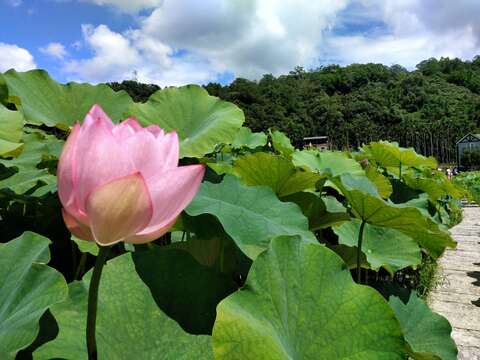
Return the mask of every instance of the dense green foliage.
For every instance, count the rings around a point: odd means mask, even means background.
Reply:
[[[446,58],[426,60],[417,65],[417,70],[409,71],[397,65],[388,67],[380,64],[355,64],[344,67],[332,65],[308,71],[298,67],[289,74],[276,77],[266,74],[258,82],[237,77],[231,84],[223,86],[217,83],[210,83],[205,87],[211,94],[236,104],[245,112],[246,125],[254,131],[265,131],[269,128],[279,129],[287,134],[297,146],[301,145],[302,137],[328,135],[334,149],[352,149],[366,143],[382,139],[399,142],[401,146],[410,147],[427,156],[434,155],[442,164],[455,162],[455,142],[469,132],[476,132],[480,127],[480,58],[476,57],[472,62]],[[131,81],[111,85],[115,90],[124,89],[137,101],[145,101],[156,89],[152,86]]]
[[[467,189],[470,200],[472,200],[478,204],[480,204],[480,171],[473,171],[469,172],[464,172],[459,175],[455,177],[455,183],[460,185]]]
[[[426,358],[455,359],[457,349],[450,336],[451,328],[447,320],[433,313],[407,282],[399,281],[400,275],[415,271],[423,257],[438,258],[446,248],[456,246],[447,229],[461,216],[457,201],[464,192],[437,170],[437,161],[391,142],[379,141],[360,147],[357,152],[297,150],[286,135],[276,130],[260,133],[243,126],[243,112],[235,105],[209,95],[203,88],[193,85],[156,91],[145,103],[135,103],[126,92],[116,92],[103,85],[57,84],[43,71],[11,72],[0,76],[0,84],[4,81],[2,100],[11,110],[0,104],[0,122],[16,136],[2,138],[13,145],[0,154],[0,229],[3,235],[0,248],[0,278],[9,273],[8,281],[0,281],[0,309],[5,317],[23,320],[17,328],[0,326],[0,357],[45,359],[58,358],[86,359],[85,316],[92,264],[98,251],[95,244],[72,238],[64,226],[56,190],[56,165],[69,128],[88,108],[86,98],[93,103],[102,102],[116,120],[135,114],[143,124],[159,124],[168,130],[178,128],[182,164],[204,163],[208,168],[198,193],[169,232],[149,245],[116,244],[111,248],[99,290],[97,333],[98,354],[101,359],[126,359],[135,356],[144,359],[295,359],[312,358],[341,359],[405,359],[408,355],[417,360]],[[422,329],[411,327],[421,317]]]

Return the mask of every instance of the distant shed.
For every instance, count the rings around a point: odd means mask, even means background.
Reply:
[[[325,151],[330,149],[330,145],[328,136],[317,136],[313,137],[307,137],[303,138],[303,144],[304,148],[309,148],[314,147],[322,151]]]
[[[475,134],[469,133],[463,137],[456,143],[457,157],[457,162],[458,168],[463,168],[467,166],[461,163],[462,156],[465,151],[480,152],[480,134]]]

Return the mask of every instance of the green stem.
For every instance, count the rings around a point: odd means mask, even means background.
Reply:
[[[399,166],[399,180],[402,181],[402,164],[400,161]]]
[[[96,340],[95,336],[96,318],[98,295],[98,291],[102,270],[106,260],[110,247],[99,246],[99,251],[97,256],[90,283],[89,289],[87,323],[86,334],[88,357],[89,360],[96,360],[97,358]]]
[[[359,231],[357,247],[357,283],[360,283],[361,279],[361,265],[360,261],[363,238],[363,235],[365,223],[365,220],[362,220]]]

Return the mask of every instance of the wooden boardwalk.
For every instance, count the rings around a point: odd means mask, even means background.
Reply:
[[[439,283],[429,296],[429,303],[433,310],[447,318],[452,325],[453,329],[452,335],[459,349],[458,360],[480,360],[480,207],[464,207],[463,221],[451,229],[452,235],[458,244],[456,249],[446,251],[439,262]]]

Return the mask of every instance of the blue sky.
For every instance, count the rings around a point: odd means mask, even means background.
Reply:
[[[424,58],[445,56],[469,59],[480,53],[480,1],[472,0],[253,0],[0,0],[0,72],[12,67],[22,71],[34,68],[45,68],[59,81],[86,81],[94,83],[132,78],[165,86],[216,81],[227,83],[237,76],[256,80],[267,72],[277,75],[287,72],[298,65],[311,68],[330,63],[342,64],[376,62],[388,65],[399,64],[411,69]]]

